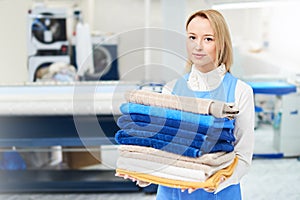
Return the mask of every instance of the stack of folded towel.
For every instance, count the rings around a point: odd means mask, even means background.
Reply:
[[[232,144],[235,140],[233,133],[234,126],[233,121],[225,118],[216,118],[208,113],[212,101],[203,99],[187,97],[180,97],[173,95],[137,90],[126,94],[127,103],[123,104],[120,109],[123,114],[118,120],[118,125],[121,129],[115,134],[115,139],[119,146],[120,157],[118,158],[116,171],[118,176],[128,176],[143,181],[173,187],[185,189],[188,188],[206,188],[215,189],[219,184],[221,177],[228,177],[232,174],[237,162],[237,158],[233,152],[234,148]]]

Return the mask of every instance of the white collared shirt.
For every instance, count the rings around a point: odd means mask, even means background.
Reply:
[[[226,72],[226,68],[224,64],[221,64],[220,66],[213,70],[209,72],[205,73],[200,72],[195,66],[192,66],[190,75],[189,76],[187,83],[190,89],[194,91],[208,91],[216,89],[221,83],[223,79]]]

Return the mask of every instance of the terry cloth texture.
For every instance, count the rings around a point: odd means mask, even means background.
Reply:
[[[206,154],[200,157],[196,158],[192,158],[158,150],[153,148],[145,147],[130,145],[120,145],[118,149],[119,153],[122,158],[131,158],[140,160],[144,160],[151,161],[155,163],[163,164],[166,168],[166,165],[179,167],[188,169],[199,170],[203,172],[207,178],[219,170],[229,166],[233,161],[235,154],[234,152],[226,153],[227,152],[222,152]],[[125,163],[129,165],[135,164],[132,162]],[[149,168],[156,171],[157,171],[157,168]],[[118,164],[117,166],[120,168],[123,168]],[[127,167],[122,169],[128,169]]]
[[[117,122],[118,126],[122,129],[128,131],[134,131],[132,130],[152,132],[148,134],[163,134],[167,136],[172,135],[170,136],[175,136],[179,138],[183,138],[190,139],[197,141],[203,141],[207,137],[209,141],[210,139],[215,140],[225,140],[231,142],[235,141],[234,135],[233,137],[232,129],[226,128],[220,128],[208,127],[192,123],[182,122],[170,119],[166,119],[157,117],[151,117],[151,119],[144,115],[131,114],[133,115],[124,115],[120,117]],[[164,120],[167,123],[163,123]]]
[[[162,163],[150,161],[151,160],[141,160],[136,158],[120,157],[117,162],[117,165],[119,169],[124,169],[130,171],[142,173],[160,177],[171,179],[189,181],[195,181],[204,182],[207,178],[204,172],[200,170],[188,169],[183,167],[179,167],[171,165],[167,165]]]
[[[210,115],[206,115],[198,114],[182,111],[171,109],[152,106],[147,106],[139,104],[129,103],[125,103],[121,105],[120,109],[123,114],[140,114],[152,116],[160,117],[168,119],[172,119],[182,121],[188,122],[192,123],[205,125],[206,127],[225,128],[233,128],[233,120],[231,120],[224,118],[216,118]]]
[[[160,149],[165,151],[187,156],[193,157],[197,157],[207,153],[217,152],[222,151],[229,152],[233,151],[234,148],[231,142],[223,141],[209,141],[205,140],[205,142],[199,142],[199,147],[192,147],[189,145],[182,144],[186,141],[182,138],[177,139],[173,139],[180,143],[175,143],[171,138],[171,141],[166,141],[158,139],[151,137],[145,137],[137,136],[132,136],[132,134],[128,133],[124,130],[120,130],[115,134],[115,139],[118,144],[129,145],[137,145],[141,146],[152,147],[156,149]],[[132,133],[136,133],[139,131],[132,131]],[[172,137],[175,138],[177,137]]]
[[[233,152],[228,153],[224,152],[220,152],[207,154],[203,155],[202,156],[197,158],[193,158],[176,154],[167,152],[152,148],[148,147],[144,147],[135,145],[119,145],[118,149],[121,153],[124,152],[134,152],[143,153],[151,155],[157,155],[161,157],[184,161],[191,163],[202,164],[213,166],[219,165],[233,160],[235,156],[235,153]]]
[[[192,181],[187,181],[172,179],[164,178],[147,174],[138,172],[130,171],[125,169],[117,168],[116,171],[120,176],[128,175],[139,180],[156,184],[158,184],[170,187],[176,188],[180,188],[185,189],[192,188],[196,189],[197,188],[209,188],[215,190],[218,186],[220,183],[221,177],[223,177],[227,178],[231,176],[236,165],[237,165],[238,159],[236,156],[232,164],[225,168],[218,171],[210,177],[205,181],[204,182]]]
[[[145,105],[162,107],[189,112],[200,114],[209,114],[209,110],[210,104],[214,101],[207,99],[194,98],[190,97],[178,96],[169,94],[165,94],[154,92],[143,90],[133,90],[126,93],[125,94],[125,98],[128,102]]]

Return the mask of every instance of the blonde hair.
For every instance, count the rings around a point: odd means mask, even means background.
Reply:
[[[232,44],[229,30],[226,22],[224,18],[221,13],[215,10],[210,9],[208,10],[201,10],[194,13],[187,19],[186,26],[186,31],[188,27],[188,26],[192,19],[196,17],[201,17],[207,19],[210,23],[215,35],[216,41],[216,59],[215,63],[217,67],[218,66],[224,63],[228,72],[230,72],[230,68],[233,62]],[[189,69],[191,66],[191,61],[189,61],[187,65],[189,65]]]

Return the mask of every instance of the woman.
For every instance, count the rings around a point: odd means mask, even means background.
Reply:
[[[178,95],[185,95],[187,90],[192,92],[198,97],[216,99],[226,101],[233,101],[239,112],[235,118],[235,122],[234,135],[236,139],[234,146],[234,150],[239,160],[234,172],[231,177],[226,180],[222,177],[221,183],[215,191],[211,191],[207,189],[199,189],[195,190],[191,189],[183,191],[176,188],[172,188],[160,185],[158,189],[157,196],[157,200],[176,199],[209,199],[236,200],[241,199],[240,180],[247,172],[251,163],[254,144],[254,110],[253,93],[251,87],[242,81],[237,79],[230,74],[230,67],[232,63],[232,46],[229,31],[226,23],[222,15],[217,10],[202,10],[191,15],[188,19],[186,24],[187,40],[187,51],[189,60],[190,72],[181,79],[168,83],[163,90],[164,93],[170,93]]]

